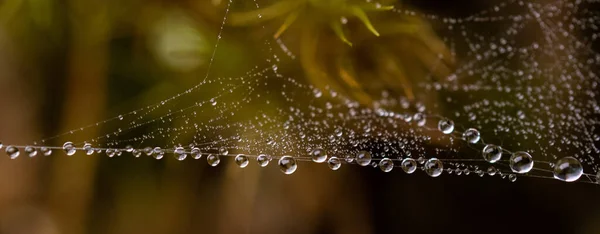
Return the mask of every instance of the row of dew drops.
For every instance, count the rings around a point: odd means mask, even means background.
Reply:
[[[131,153],[137,158],[144,154],[161,160],[166,153],[173,153],[176,159],[181,161],[187,158],[188,154],[195,159],[199,159],[205,154],[208,165],[215,167],[221,162],[219,156],[235,156],[234,162],[242,169],[248,166],[250,158],[255,158],[260,167],[266,167],[273,158],[278,159],[279,169],[285,174],[291,174],[295,172],[298,166],[297,160],[306,161],[312,161],[316,163],[322,163],[326,162],[331,170],[338,170],[343,163],[356,164],[363,166],[379,167],[383,172],[391,172],[396,165],[393,161],[399,161],[403,171],[410,174],[417,170],[418,164],[422,165],[421,169],[431,177],[438,177],[444,172],[444,166],[441,159],[431,158],[426,160],[422,157],[416,160],[412,158],[397,159],[383,158],[376,163],[371,153],[366,151],[360,151],[353,156],[348,156],[342,159],[334,156],[328,157],[326,150],[319,148],[311,150],[309,157],[295,157],[287,155],[279,157],[273,157],[265,154],[255,155],[246,155],[242,154],[230,155],[226,148],[220,147],[218,153],[203,153],[198,147],[190,147],[189,151],[182,147],[176,147],[172,150],[165,150],[158,147],[146,147],[138,150],[128,145],[125,149],[110,149],[94,148],[90,143],[85,143],[82,148],[78,148],[71,142],[65,142],[62,148],[68,156],[72,156],[79,150],[84,151],[88,155],[104,151],[109,157],[120,156],[124,151]],[[570,182],[578,180],[583,174],[583,168],[579,160],[573,157],[565,157],[555,162],[553,168],[554,178],[563,181]],[[522,151],[512,153],[508,162],[512,173],[508,177],[511,182],[516,180],[516,174],[522,174],[529,173],[533,168],[535,162],[529,153]],[[10,145],[4,150],[11,159],[16,159],[20,154],[19,147],[30,157],[34,157],[39,154],[46,156],[52,155],[52,149],[61,148],[42,146],[14,146]],[[481,152],[484,160],[490,163],[495,163],[501,160],[504,149],[498,145],[486,144]],[[462,133],[462,139],[471,144],[476,144],[481,140],[480,132],[476,129],[470,128]],[[438,121],[438,130],[445,134],[452,134],[454,130],[454,124],[452,120],[444,118]],[[423,113],[416,113],[413,118],[420,127],[426,123]],[[491,166],[486,172],[492,176],[498,172]],[[476,169],[475,173],[481,176],[485,174],[482,170]],[[4,147],[0,141],[0,149]],[[446,171],[451,172],[450,167]]]

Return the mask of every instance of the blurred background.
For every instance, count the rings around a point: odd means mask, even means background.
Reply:
[[[87,0],[0,0],[0,139],[5,144],[26,144],[102,120],[168,98],[198,83],[207,74],[217,36],[223,33],[210,72],[210,76],[230,76],[242,73],[263,62],[265,49],[259,46],[267,37],[282,37],[300,65],[292,75],[318,87],[333,87],[363,103],[369,103],[384,87],[394,94],[428,103],[437,102],[436,93],[425,96],[413,92],[414,77],[423,77],[431,71],[413,68],[415,54],[419,55],[418,63],[430,64],[433,55],[451,53],[427,22],[366,9],[371,22],[352,19],[347,25],[346,35],[335,33],[328,27],[328,11],[317,12],[311,21],[305,16],[286,27],[286,17],[272,12],[292,12],[294,1],[232,1],[224,31],[222,25],[228,2],[220,0]],[[524,178],[513,183],[497,178],[462,176],[443,176],[433,179],[420,172],[409,176],[401,172],[387,173],[355,167],[345,167],[334,173],[323,165],[301,164],[302,169],[291,176],[283,176],[274,165],[263,169],[253,165],[241,171],[230,161],[216,168],[209,168],[204,160],[179,162],[171,158],[161,161],[128,157],[66,157],[58,153],[50,157],[22,158],[15,160],[0,156],[0,234],[153,233],[525,233],[600,233],[600,189],[595,185],[559,183],[555,180]],[[417,11],[450,16],[467,15],[500,2],[470,0],[430,1],[381,1],[383,5],[402,5]],[[432,76],[443,77],[452,72],[454,61],[443,59],[443,63]],[[83,131],[82,139],[94,138],[103,132],[101,128]],[[356,58],[368,58],[376,62],[368,66],[357,65]],[[382,36],[373,42],[372,23]],[[66,139],[58,138],[44,144],[61,145]],[[332,9],[345,1],[331,1]],[[360,78],[348,81],[348,73]],[[331,71],[353,71],[318,73],[323,69]],[[265,19],[253,18],[262,12]],[[261,6],[257,12],[255,2]]]

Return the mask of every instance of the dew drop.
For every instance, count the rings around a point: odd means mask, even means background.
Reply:
[[[220,159],[218,155],[210,154],[207,157],[207,163],[211,166],[215,167],[220,163]]]
[[[238,154],[235,158],[235,162],[240,168],[244,168],[248,166],[249,162],[249,160],[247,156],[240,154]]]
[[[130,145],[128,145],[125,147],[125,151],[128,152],[133,152],[134,148]]]
[[[534,162],[532,157],[529,153],[521,151],[512,154],[510,158],[510,167],[513,172],[522,174],[525,173],[529,172],[533,167]]]
[[[379,163],[379,168],[384,172],[390,172],[394,168],[394,164],[392,160],[388,158],[383,158]]]
[[[341,161],[338,157],[333,156],[332,158],[331,156],[327,162],[328,166],[331,170],[338,170],[341,166]]]
[[[134,157],[139,158],[141,156],[142,152],[136,149],[135,149],[131,152]]]
[[[417,113],[413,115],[413,119],[417,124],[419,126],[424,126],[426,123],[426,119],[424,114],[422,113]]]
[[[52,153],[52,149],[51,149],[47,147],[42,147],[41,146],[40,151],[44,156],[50,156]]]
[[[370,153],[366,151],[359,151],[355,158],[356,163],[361,166],[367,166],[371,163],[372,157],[371,153]]]
[[[0,143],[0,149],[4,148],[3,147],[3,143],[1,141]]]
[[[401,167],[405,173],[410,174],[411,174],[416,171],[417,167],[417,161],[411,158],[404,158],[401,163]]]
[[[433,177],[437,177],[441,175],[443,171],[443,164],[439,159],[435,158],[431,158],[425,163],[424,168],[425,172],[430,176]]]
[[[553,172],[554,178],[562,181],[571,182],[575,181],[579,179],[583,173],[583,169],[581,163],[576,158],[572,157],[566,157],[556,161]]]
[[[327,159],[327,152],[324,150],[320,148],[318,148],[313,150],[312,150],[310,154],[313,162],[320,163],[322,163],[326,161]]]
[[[466,130],[462,135],[463,140],[464,140],[472,144],[473,144],[477,143],[480,139],[480,133],[477,129],[473,128],[470,128]]]
[[[92,155],[94,153],[94,149],[93,149],[91,144],[87,143],[85,143],[83,147],[83,149],[86,153],[88,155]]]
[[[184,148],[182,147],[177,147],[174,149],[174,153],[177,160],[182,161],[186,159],[187,157],[187,155]]]
[[[147,156],[151,156],[153,153],[153,149],[150,147],[145,147],[143,150],[143,151]]]
[[[117,152],[113,149],[107,149],[106,151],[106,155],[109,157],[114,157],[116,153]]]
[[[261,154],[257,156],[257,161],[260,167],[265,167],[269,164],[270,160],[270,157],[265,154]]]
[[[20,154],[19,149],[11,145],[10,145],[8,146],[7,146],[5,151],[10,158],[12,159],[16,159]]]
[[[30,157],[34,157],[36,156],[38,152],[31,146],[26,146],[24,150],[25,153]]]
[[[63,144],[63,149],[68,156],[71,156],[75,154],[76,150],[72,142],[68,141]]]
[[[192,158],[196,159],[200,159],[202,155],[200,149],[196,147],[195,147],[191,149],[190,154],[192,157]]]
[[[438,122],[438,128],[441,132],[445,134],[449,134],[453,132],[454,128],[454,123],[452,120],[448,119],[443,119]]]
[[[491,163],[494,163],[501,159],[502,153],[502,147],[490,144],[489,144],[484,147],[482,155],[485,160]]]
[[[515,182],[517,179],[517,175],[515,174],[510,174],[508,177],[509,181],[511,182]]]
[[[492,176],[496,175],[497,171],[494,167],[489,167],[487,170],[487,174],[490,176]]]
[[[219,149],[219,153],[220,155],[224,155],[224,156],[228,155],[229,152],[227,148],[223,147],[220,147]]]
[[[281,171],[285,174],[291,174],[295,172],[297,168],[297,164],[295,159],[291,156],[284,156],[279,159],[278,164]]]

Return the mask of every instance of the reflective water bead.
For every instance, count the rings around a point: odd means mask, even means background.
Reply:
[[[7,146],[5,151],[10,158],[12,159],[16,159],[20,154],[19,149],[11,145],[10,145],[8,146]]]
[[[131,152],[134,157],[139,158],[141,156],[142,152],[136,149],[135,149]]]
[[[384,172],[390,172],[394,168],[394,164],[392,160],[388,158],[383,158],[379,163],[379,168]]]
[[[205,158],[207,159],[207,163],[211,166],[215,167],[220,163],[220,159],[218,155],[210,154]]]
[[[1,141],[0,143],[0,149],[4,148],[3,147],[3,143]]]
[[[48,156],[52,154],[52,149],[51,149],[47,147],[42,147],[41,146],[40,151],[44,156]]]
[[[341,166],[341,160],[338,158],[334,156],[330,158],[329,159],[327,162],[328,166],[331,170],[338,170]]]
[[[93,149],[91,144],[87,143],[85,143],[83,147],[83,149],[86,153],[88,155],[92,155],[94,153],[94,149]]]
[[[269,164],[270,160],[270,157],[265,154],[261,154],[257,156],[257,161],[260,167],[265,167]]]
[[[583,169],[581,164],[579,160],[573,157],[564,157],[556,162],[554,168],[553,172],[554,178],[562,181],[571,182],[578,180],[583,174]]]
[[[152,148],[150,147],[145,147],[143,150],[143,151],[147,156],[151,156],[153,153],[154,152]]]
[[[202,155],[200,149],[196,147],[195,147],[191,149],[190,154],[192,157],[192,158],[196,159],[200,159]]]
[[[443,171],[443,164],[439,159],[435,158],[431,158],[425,163],[424,168],[425,172],[430,176],[433,177],[437,177],[441,175]]]
[[[182,147],[177,147],[174,149],[174,153],[177,160],[181,161],[185,160],[186,157],[187,159],[187,153],[186,153],[184,148]]]
[[[438,128],[442,133],[446,134],[450,134],[453,132],[454,128],[454,123],[452,120],[445,118],[446,119],[441,119],[438,123]]]
[[[125,147],[125,151],[128,152],[133,152],[134,148],[130,145],[128,145]]]
[[[222,155],[228,155],[229,152],[227,148],[223,147],[219,148],[219,154]]]
[[[371,163],[372,157],[371,153],[366,151],[359,151],[355,158],[356,163],[361,166],[367,166]]]
[[[501,159],[502,155],[502,147],[490,144],[489,144],[484,147],[482,155],[485,160],[491,163],[494,163]]]
[[[344,159],[347,163],[351,163],[354,162],[354,156],[352,155],[346,155]]]
[[[477,129],[473,128],[470,128],[466,130],[462,135],[463,140],[464,140],[472,144],[473,144],[477,143],[480,139],[480,133]]]
[[[68,156],[71,156],[75,154],[76,150],[72,142],[71,142],[68,141],[63,144],[63,149]]]
[[[164,151],[160,150],[157,152],[156,150],[155,153],[153,155],[154,158],[158,160],[162,159],[164,156]]]
[[[116,153],[117,152],[113,149],[107,149],[106,151],[106,155],[109,157],[114,157]]]
[[[244,168],[249,165],[249,160],[247,156],[240,154],[238,154],[235,158],[235,162],[240,168]]]
[[[401,163],[401,167],[405,173],[410,174],[411,174],[416,171],[417,167],[417,161],[411,158],[404,158]]]
[[[324,150],[320,148],[319,148],[312,150],[310,154],[311,157],[313,162],[320,163],[322,163],[326,161],[327,157],[327,152]]]
[[[35,157],[37,154],[37,152],[34,147],[30,146],[26,146],[24,150],[25,153],[30,157]]]
[[[297,164],[295,159],[291,156],[284,156],[279,159],[278,164],[281,171],[285,174],[291,174],[295,172],[297,168]]]
[[[487,170],[488,175],[492,176],[496,175],[497,171],[494,167],[489,167]]]
[[[158,154],[163,153],[162,149],[160,147],[156,147],[152,150],[153,154]]]
[[[417,113],[413,115],[413,119],[417,124],[419,126],[424,126],[426,123],[426,119],[424,114],[422,113]]]
[[[517,175],[515,174],[510,174],[508,177],[509,181],[514,182],[516,181],[517,177]]]
[[[511,170],[516,173],[520,173],[521,174],[529,172],[533,167],[534,162],[532,157],[529,153],[521,151],[520,151],[512,154],[512,155],[509,162]]]

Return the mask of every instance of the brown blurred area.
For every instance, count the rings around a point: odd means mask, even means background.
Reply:
[[[358,168],[345,168],[333,174],[326,166],[305,165],[292,176],[284,176],[272,165],[264,169],[252,165],[242,171],[229,161],[216,168],[208,168],[204,160],[181,163],[171,158],[163,160],[77,156],[68,157],[56,152],[52,157],[20,158],[14,161],[2,155],[0,159],[0,234],[23,234],[138,233],[153,234],[186,233],[442,233],[462,230],[466,233],[509,233],[510,227],[485,228],[532,217],[534,225],[522,232],[579,233],[598,233],[599,205],[591,200],[588,209],[578,201],[565,199],[560,192],[546,196],[546,190],[565,190],[574,188],[538,180],[509,184],[495,180],[449,177],[433,181],[422,175],[408,176],[366,172]],[[140,1],[94,0],[0,0],[0,142],[22,145],[106,119],[117,114],[154,103],[194,85],[206,74],[225,12],[227,1],[215,0]],[[320,87],[335,86],[361,101],[368,102],[371,94],[384,87],[390,87],[399,95],[414,95],[425,103],[436,101],[435,93],[426,99],[411,92],[411,86],[417,82],[407,77],[420,77],[425,72],[401,68],[402,62],[414,62],[409,58],[389,53],[388,47],[376,48],[387,53],[369,55],[380,60],[381,66],[360,70],[353,61],[344,61],[352,55],[333,33],[326,34],[317,42],[294,43],[294,27],[288,30],[291,49],[303,50],[300,56],[318,57],[322,60],[303,60],[301,78],[306,72],[308,81]],[[250,70],[255,64],[255,53],[261,53],[244,40],[258,41],[277,29],[280,19],[272,30],[254,30],[257,25],[227,26],[211,71],[212,76],[227,75]],[[432,53],[448,53],[428,28],[425,36],[414,38],[391,34],[383,42],[399,42],[392,47],[402,51],[413,46],[425,64]],[[367,30],[352,33],[357,48],[374,45]],[[580,199],[597,199],[598,189],[587,185],[575,185],[582,193]],[[251,1],[234,1],[230,14],[247,9],[255,4]],[[84,140],[98,136],[103,129],[91,128],[80,135]],[[388,18],[375,18],[374,23],[383,21],[382,33],[397,26],[385,23]],[[449,61],[435,76],[443,77],[453,67]],[[43,144],[58,145],[69,139],[57,138]],[[315,53],[331,48],[323,57]],[[562,222],[563,226],[551,227],[553,222]],[[575,205],[577,213],[566,213]],[[265,1],[265,7],[275,1]]]

